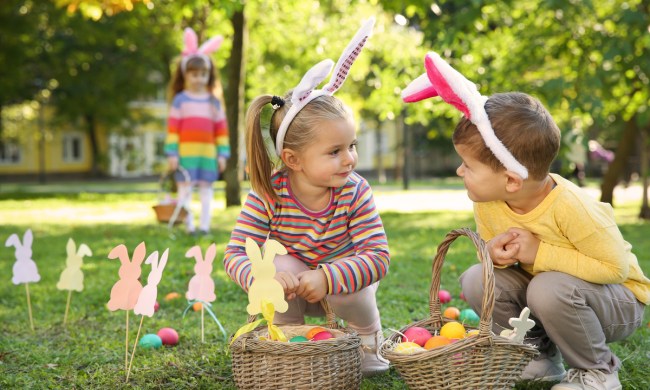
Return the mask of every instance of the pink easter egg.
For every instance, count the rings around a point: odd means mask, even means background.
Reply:
[[[333,338],[333,334],[328,331],[322,331],[314,335],[310,341],[316,341],[327,340]]]
[[[154,312],[157,312],[159,309],[160,305],[158,301],[156,301],[154,305]]]
[[[179,340],[179,336],[177,332],[172,328],[166,327],[168,328],[161,328],[157,333],[157,335],[161,338],[163,345],[174,345],[178,344]]]
[[[440,290],[438,296],[439,294],[439,299],[441,303],[447,303],[451,301],[451,295],[449,291],[445,290]]]
[[[421,346],[424,346],[428,340],[432,337],[431,333],[427,329],[420,327],[414,326],[409,328],[403,332],[404,336],[402,338],[402,342],[413,342]]]

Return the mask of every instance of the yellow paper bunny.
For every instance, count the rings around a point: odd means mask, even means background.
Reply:
[[[272,303],[277,312],[284,313],[288,308],[288,304],[285,299],[284,289],[280,283],[274,278],[276,271],[274,260],[276,254],[282,255],[287,254],[286,248],[276,241],[271,239],[266,241],[264,248],[264,254],[263,258],[260,249],[252,238],[246,238],[246,252],[251,262],[251,273],[254,278],[248,292],[249,304],[246,311],[251,315],[255,315],[261,313],[262,309],[262,301],[267,300]]]

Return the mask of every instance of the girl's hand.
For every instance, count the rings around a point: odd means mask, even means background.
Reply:
[[[219,173],[223,173],[225,170],[226,169],[227,159],[223,157],[219,157],[218,160],[218,169]]]
[[[168,156],[167,158],[169,170],[172,172],[176,171],[178,167],[178,162],[179,160],[177,156]]]
[[[494,265],[507,266],[512,265],[518,262],[518,255],[520,247],[515,240],[517,238],[517,234],[509,230],[509,231],[496,236],[487,243],[488,252]]]
[[[325,273],[322,269],[316,269],[301,272],[297,276],[299,282],[299,286],[296,292],[296,294],[310,303],[316,303],[323,299],[327,293],[327,279]]]
[[[276,273],[275,278],[282,286],[284,290],[285,294],[287,300],[293,300],[296,296],[296,291],[300,285],[298,278],[294,274],[287,272],[282,271]]]
[[[516,237],[511,243],[518,246],[518,252],[515,257],[521,264],[534,264],[541,241],[529,231],[519,228],[509,228],[508,233],[516,235]]]

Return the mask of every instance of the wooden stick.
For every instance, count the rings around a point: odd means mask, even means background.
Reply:
[[[126,379],[127,384],[129,382],[128,381],[132,364],[138,341],[139,336],[143,321],[144,317],[142,314],[140,324],[138,330],[134,344],[134,347],[132,351],[130,362],[128,368]]]
[[[30,283],[25,283],[26,292],[28,307],[28,311],[31,329],[33,332],[34,330],[34,326],[32,312],[30,297],[30,295],[28,285]]]
[[[125,372],[128,368],[128,343],[129,323],[129,310],[126,310],[126,323],[125,342]]]
[[[71,298],[72,290],[69,290],[69,294],[68,295],[66,307],[64,317],[63,324],[65,325],[67,321],[67,317],[70,304]]]
[[[204,337],[204,310],[205,310],[203,305],[202,303],[201,310],[201,337],[202,343],[205,342]]]

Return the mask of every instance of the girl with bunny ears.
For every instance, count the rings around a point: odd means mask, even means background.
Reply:
[[[287,255],[275,255],[276,279],[282,286],[290,307],[274,315],[278,324],[304,324],[304,315],[324,315],[319,302],[326,298],[334,312],[361,336],[365,354],[362,364],[362,372],[367,375],[387,371],[389,363],[378,355],[377,347],[382,341],[381,323],[375,297],[378,283],[387,273],[389,264],[388,244],[382,222],[375,207],[372,192],[366,180],[354,172],[357,160],[355,124],[349,108],[333,95],[342,85],[351,66],[369,37],[375,22],[373,18],[362,26],[339,59],[329,83],[321,89],[315,89],[328,75],[334,63],[330,60],[322,61],[307,72],[298,86],[283,98],[269,95],[260,96],[252,102],[247,114],[247,149],[252,187],[240,214],[225,253],[224,264],[228,275],[247,292],[256,277],[251,261],[246,252],[246,239],[251,238],[260,247],[269,239],[276,240],[287,249]],[[280,164],[276,167],[268,156],[262,133],[261,111],[269,103],[275,111],[271,117],[270,130]]]
[[[213,196],[212,184],[225,169],[226,162],[230,155],[229,137],[224,104],[218,97],[219,81],[209,54],[217,50],[223,41],[223,37],[219,36],[212,38],[199,47],[196,33],[190,28],[186,28],[184,34],[184,49],[170,85],[171,105],[168,121],[168,130],[165,147],[170,171],[176,171],[179,166],[188,171],[192,183],[185,182],[185,178],[178,171],[177,178],[179,199],[190,199],[193,185],[198,185],[202,208],[199,228],[205,235],[209,232],[211,216],[211,203]],[[186,227],[191,234],[195,231],[193,216],[187,207]]]

